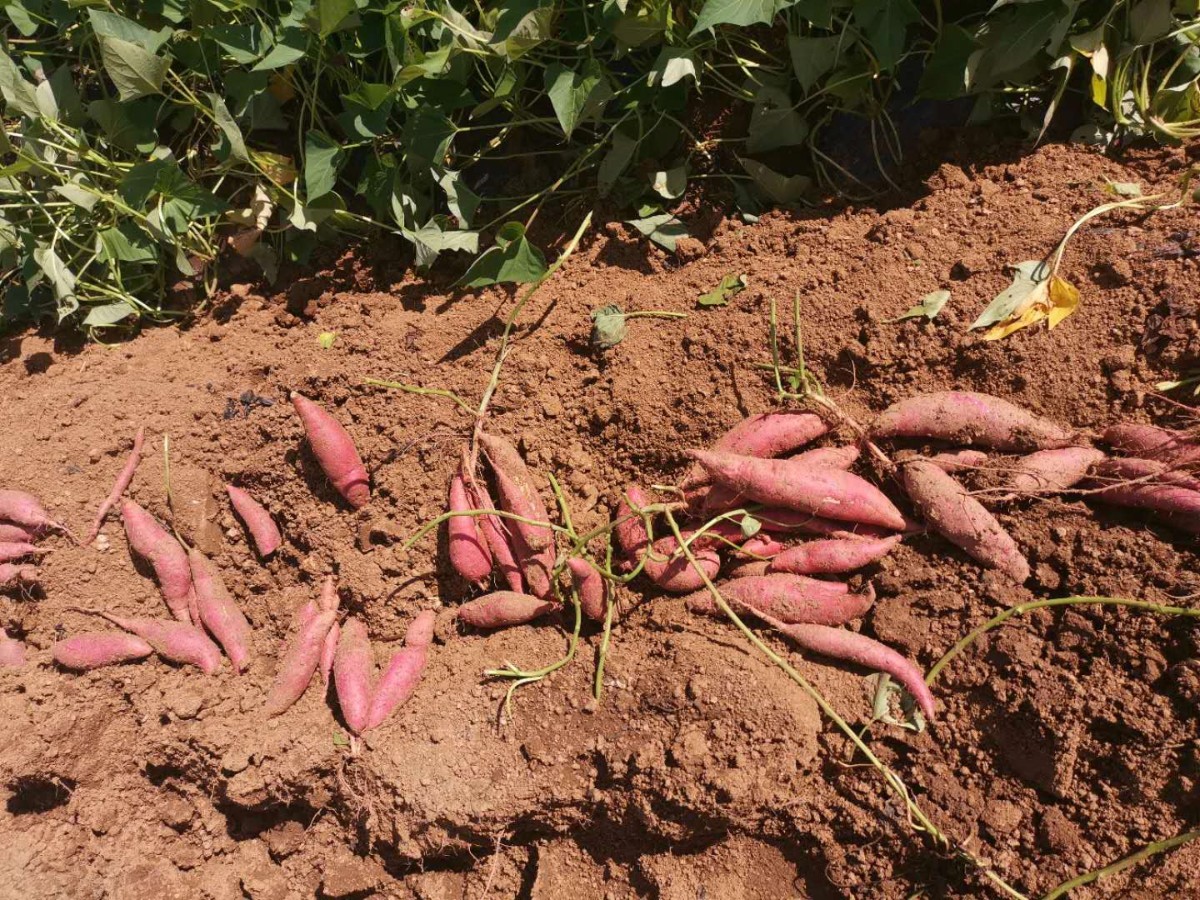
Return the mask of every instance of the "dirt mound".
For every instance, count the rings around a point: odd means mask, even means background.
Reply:
[[[504,687],[480,676],[495,664],[543,665],[564,652],[558,621],[486,636],[457,634],[443,621],[424,682],[413,699],[351,756],[328,703],[313,689],[286,716],[264,722],[260,708],[293,607],[336,572],[346,608],[366,620],[382,655],[420,608],[452,607],[471,591],[449,571],[443,537],[403,551],[401,541],[438,513],[469,419],[446,401],[363,387],[365,377],[396,378],[476,399],[486,382],[514,291],[438,292],[406,276],[391,283],[386,253],[368,251],[272,295],[236,285],[197,326],[149,331],[127,345],[76,347],[30,333],[0,341],[3,481],[33,489],[77,530],[89,522],[140,424],[153,439],[130,493],[157,516],[167,518],[161,435],[171,435],[171,489],[180,533],[215,558],[255,628],[259,660],[246,675],[205,677],[152,662],[69,676],[46,665],[55,636],[85,627],[73,604],[158,614],[158,589],[131,561],[117,521],[92,550],[54,541],[36,598],[0,597],[0,625],[35,648],[36,667],[0,676],[1,896],[284,898],[713,898],[978,896],[986,890],[976,873],[921,843],[872,770],[860,766],[811,701],[724,623],[690,615],[680,600],[629,590],[607,665],[604,702],[591,701],[596,636],[589,627],[577,662],[516,696],[512,721],[497,720]],[[1113,215],[1084,230],[1070,247],[1064,271],[1083,292],[1081,310],[1053,333],[1038,328],[989,344],[965,328],[1009,279],[1003,266],[1044,255],[1076,217],[1102,201],[1105,178],[1167,189],[1186,156],[1163,150],[1120,164],[1083,149],[1050,146],[1020,161],[970,169],[945,164],[907,207],[797,216],[773,212],[756,225],[718,219],[681,261],[659,253],[617,223],[596,231],[532,303],[493,404],[494,429],[516,441],[534,468],[557,473],[581,530],[605,521],[610,497],[625,483],[675,483],[687,468],[683,453],[774,400],[765,372],[767,302],[802,295],[808,360],[836,399],[860,418],[914,392],[955,387],[1002,394],[1087,433],[1121,417],[1161,421],[1171,409],[1145,393],[1196,356],[1194,211]],[[1198,824],[1200,632],[1188,621],[1097,607],[1025,615],[977,643],[938,680],[939,719],[922,735],[876,725],[870,741],[942,827],[1030,894]],[[909,539],[874,578],[881,599],[861,627],[929,666],[970,628],[1016,602],[1075,593],[1123,595],[1188,604],[1196,589],[1194,542],[1139,516],[1051,500],[1009,508],[1001,517],[1032,562],[1035,577],[1018,589],[931,536]],[[373,475],[374,500],[360,513],[348,510],[314,465],[286,396],[294,388],[322,402],[350,427]],[[1200,889],[1200,847],[1194,844],[1073,897],[1187,895]],[[252,490],[279,518],[286,546],[262,565],[222,495],[226,480]],[[806,660],[788,657],[854,723],[870,716],[864,672]],[[688,320],[633,319],[626,340],[603,357],[587,348],[590,310],[615,301],[626,308],[688,311]],[[746,274],[750,286],[723,309],[696,310],[695,298],[729,274]],[[945,286],[954,296],[936,321],[890,322],[922,295]],[[317,345],[320,332],[337,333],[331,350]]]

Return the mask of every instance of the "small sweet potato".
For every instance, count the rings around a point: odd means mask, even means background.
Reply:
[[[713,450],[734,454],[765,458],[780,456],[795,450],[826,434],[829,426],[818,416],[808,412],[776,411],[751,416],[735,425],[713,444]]]
[[[336,619],[336,604],[330,609],[326,603],[319,606],[309,601],[297,611],[294,631],[287,644],[272,687],[267,699],[265,713],[270,717],[281,714],[298,700],[305,692],[319,666],[325,640]],[[324,593],[332,593],[333,578],[326,578]]]
[[[36,538],[36,533],[31,529],[27,529],[17,525],[0,522],[0,542],[8,543],[21,542],[33,542]]]
[[[194,665],[207,675],[213,674],[219,670],[222,659],[220,651],[203,631],[190,624],[170,619],[121,616],[98,610],[73,608],[77,611],[99,616],[120,628],[141,638],[151,645],[157,654],[168,661],[186,665]]]
[[[456,572],[466,580],[478,584],[484,584],[490,575],[493,564],[487,541],[481,532],[476,516],[460,515],[450,519],[447,524],[449,540],[449,559]],[[451,476],[448,492],[448,511],[452,513],[468,513],[477,509],[470,501],[461,470]]]
[[[635,566],[649,546],[649,537],[643,520],[635,514],[633,508],[641,509],[649,505],[651,501],[647,494],[639,487],[631,486],[618,503],[614,515],[614,520],[617,524],[612,529],[618,545],[629,562]]]
[[[1003,571],[1021,584],[1030,577],[1029,565],[1012,538],[995,517],[967,492],[961,484],[937,466],[921,458],[902,463],[900,470],[903,486],[919,512],[933,530],[985,565]]]
[[[216,566],[193,547],[187,553],[192,576],[197,609],[204,626],[224,649],[238,673],[244,672],[252,660],[252,631],[244,615],[228,591]]]
[[[812,541],[786,550],[771,561],[770,571],[794,573],[802,575],[833,574],[853,571],[876,562],[890,552],[902,540],[899,534],[890,537],[870,540],[860,539],[831,539]]]
[[[458,614],[459,620],[471,627],[482,629],[499,629],[527,623],[553,610],[557,604],[538,597],[509,591],[496,591],[466,603],[459,607]]]
[[[1148,425],[1129,423],[1119,423],[1106,429],[1102,436],[1103,441],[1122,454],[1179,465],[1185,465],[1200,462],[1200,442],[1187,433]]]
[[[566,562],[571,573],[583,615],[595,621],[602,621],[606,618],[607,602],[607,582],[595,567],[587,560],[579,557],[573,557]]]
[[[502,510],[535,522],[549,522],[549,514],[532,475],[516,448],[504,439],[481,432],[479,438],[480,445],[494,473]],[[506,519],[505,524],[511,536],[510,546],[521,569],[528,591],[538,597],[548,597],[551,591],[550,577],[555,565],[554,531],[549,527],[515,519]]]
[[[27,542],[0,542],[0,563],[10,562],[42,554],[48,553],[49,551]]]
[[[1050,493],[1068,490],[1084,479],[1090,468],[1105,458],[1105,453],[1092,447],[1068,447],[1035,452],[1020,459],[1005,484],[1006,489],[1015,495]]]
[[[22,668],[26,663],[26,653],[24,643],[8,636],[0,630],[0,669],[7,668]]]
[[[317,404],[297,392],[292,392],[291,397],[294,408],[301,420],[312,452],[331,483],[354,508],[363,508],[370,500],[369,474],[349,433],[334,416]]]
[[[730,581],[736,580],[741,578],[762,576],[768,574],[770,564],[771,560],[750,560],[733,567],[726,573],[727,577]]]
[[[685,555],[673,555],[679,549],[677,540],[671,535],[658,540],[654,545],[654,555],[647,557],[643,571],[650,580],[660,588],[673,593],[686,593],[696,590],[705,583],[700,573]],[[710,580],[715,578],[720,568],[720,558],[716,551],[706,547],[692,546],[692,552],[700,567]]]
[[[90,530],[82,543],[86,546],[93,542],[98,535],[108,513],[119,500],[131,482],[140,462],[145,433],[145,428],[139,428],[135,436],[131,453],[119,474],[110,493],[102,503],[99,508]]]
[[[428,659],[435,619],[435,613],[431,610],[420,612],[409,628],[405,638],[405,646],[394,654],[373,693],[367,717],[367,731],[380,725],[415,692]]]
[[[791,574],[771,573],[765,575],[744,577],[717,586],[724,598],[735,610],[746,611],[758,616],[774,618],[786,623],[805,622],[831,625],[842,624],[865,615],[874,602],[875,594],[870,585],[863,594],[850,594],[847,584],[819,580]],[[709,591],[703,589],[688,596],[687,608],[695,613],[719,616],[723,614]]]
[[[740,550],[745,554],[765,559],[775,558],[785,551],[784,545],[769,534],[761,532],[742,543]]]
[[[1170,484],[1194,490],[1200,491],[1200,478],[1175,469],[1172,464],[1156,460],[1143,459],[1132,457],[1106,457],[1095,464],[1091,471],[1092,480],[1098,484],[1110,484],[1134,481],[1146,484]]]
[[[871,437],[878,439],[909,437],[942,440],[954,443],[988,447],[1005,452],[1023,453],[1069,446],[1077,440],[1076,435],[1056,423],[1031,413],[1001,398],[982,393],[962,391],[948,391],[918,395],[894,404],[882,412],[871,426]]]
[[[850,521],[900,530],[905,527],[904,516],[878,488],[854,474],[834,468],[814,468],[793,460],[763,459],[704,451],[689,451],[713,476],[715,480],[761,503],[793,509],[842,521]]]
[[[36,567],[29,565],[21,565],[10,563],[0,563],[0,588],[29,585],[37,583],[38,574]]]
[[[122,504],[121,513],[128,541],[133,551],[148,561],[153,568],[166,604],[174,617],[179,621],[197,623],[193,620],[190,608],[193,602],[192,574],[186,551],[175,538],[160,526],[148,512],[132,500],[127,500]]]
[[[847,471],[852,467],[861,454],[861,447],[855,444],[841,446],[814,448],[791,457],[791,462],[817,468],[832,468]],[[744,504],[746,498],[737,491],[721,484],[715,484],[701,495],[697,495],[698,500],[689,500],[689,508],[694,510],[698,507],[703,514],[709,516],[735,509]]]
[[[371,700],[374,663],[367,628],[361,621],[351,618],[342,627],[333,666],[333,675],[339,706],[348,729],[357,736],[366,729]]]
[[[78,671],[90,670],[110,665],[142,660],[154,653],[154,648],[145,640],[137,635],[124,632],[85,632],[55,643],[52,654],[54,662],[61,667]]]
[[[282,537],[278,527],[268,511],[246,491],[235,486],[227,484],[226,489],[233,509],[250,533],[258,553],[261,557],[266,558],[276,552],[282,543]]]
[[[941,452],[928,456],[927,459],[948,474],[955,474],[961,471],[979,468],[987,462],[988,456],[985,452],[972,449],[965,449],[961,450]]]
[[[480,531],[488,545],[496,567],[504,578],[510,589],[518,593],[525,593],[524,577],[514,554],[509,531],[500,516],[488,515],[477,518]],[[463,478],[469,499],[475,509],[498,509],[485,486],[466,471]]]
[[[6,521],[28,529],[61,531],[69,535],[71,533],[62,525],[52,520],[36,497],[26,492],[17,490],[0,490],[0,521]]]

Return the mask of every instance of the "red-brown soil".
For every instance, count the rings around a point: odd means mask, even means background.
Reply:
[[[488,635],[459,633],[443,614],[427,675],[414,698],[351,755],[333,705],[314,688],[285,716],[265,721],[260,708],[293,607],[336,572],[344,608],[366,620],[382,660],[418,609],[452,608],[471,591],[448,570],[443,536],[404,552],[401,542],[443,509],[445,486],[471,421],[448,401],[363,386],[370,376],[453,390],[474,403],[487,380],[515,290],[457,293],[421,282],[380,251],[365,250],[275,293],[237,284],[194,327],[151,329],[125,344],[81,347],[30,332],[0,339],[1,481],[36,491],[52,511],[83,531],[142,424],[153,440],[130,493],[166,519],[162,435],[171,435],[171,482],[180,533],[215,557],[255,629],[258,661],[247,675],[207,677],[152,661],[73,676],[48,664],[55,636],[95,626],[69,605],[160,615],[157,586],[132,562],[116,519],[92,549],[53,539],[36,597],[0,596],[0,626],[32,647],[35,666],[0,675],[0,897],[357,898],[934,898],[990,895],[979,874],[914,833],[881,781],[802,692],[733,630],[639,584],[624,593],[600,705],[590,699],[598,635],[589,624],[576,662],[516,695],[511,721],[497,719],[504,687],[481,673],[508,660],[530,667],[554,661],[566,648],[563,619]],[[1087,432],[1119,419],[1180,423],[1151,387],[1200,358],[1195,209],[1110,215],[1083,229],[1068,251],[1064,272],[1083,292],[1081,310],[1052,333],[1041,327],[989,344],[965,328],[1008,280],[1004,266],[1047,253],[1075,218],[1104,200],[1104,178],[1168,190],[1187,162],[1183,151],[1153,151],[1120,163],[1081,148],[1050,146],[1012,162],[940,167],[904,207],[766,216],[754,226],[695,210],[711,227],[672,259],[617,223],[596,228],[527,309],[492,408],[491,429],[515,439],[537,473],[556,472],[581,530],[601,523],[624,484],[677,483],[686,469],[683,449],[706,444],[743,416],[772,407],[766,335],[767,302],[802,295],[808,361],[839,405],[862,421],[896,398],[950,386],[996,393]],[[1045,611],[1023,617],[975,644],[936,683],[939,716],[923,734],[875,725],[869,740],[940,827],[1020,890],[1037,896],[1062,880],[1200,824],[1200,633],[1192,621],[1102,607]],[[1196,541],[1141,517],[1071,499],[1009,505],[1001,513],[1036,573],[1018,588],[931,536],[912,537],[872,575],[881,599],[859,627],[929,667],[966,631],[1012,604],[1036,598],[1098,593],[1195,605]],[[286,396],[294,388],[327,405],[352,431],[374,476],[373,502],[352,513],[316,470]],[[1075,898],[1200,896],[1200,843],[1073,894]],[[852,724],[871,715],[864,671],[808,659],[762,631]],[[277,514],[286,547],[265,566],[256,559],[219,486],[225,480],[249,488]],[[635,319],[623,344],[603,356],[588,349],[589,311],[604,304],[689,312],[687,321]],[[730,273],[745,273],[750,286],[723,309],[696,310],[694,298]],[[937,321],[888,322],[939,286],[954,294]],[[317,346],[322,331],[338,334],[332,350]]]

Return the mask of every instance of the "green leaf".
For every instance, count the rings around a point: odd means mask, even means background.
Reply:
[[[157,31],[153,31],[125,17],[97,8],[89,8],[88,19],[97,38],[113,38],[137,45],[151,55],[155,54],[167,41],[174,31],[169,27],[165,26]]]
[[[746,276],[738,274],[731,274],[723,277],[720,283],[713,289],[700,295],[697,299],[697,304],[702,307],[715,307],[727,305],[728,301],[744,290],[747,285]]]
[[[1129,9],[1129,24],[1131,36],[1136,45],[1149,44],[1166,36],[1174,27],[1174,18],[1172,10],[1172,0],[1140,0]]]
[[[222,98],[214,93],[206,93],[207,97],[212,106],[215,123],[228,142],[231,156],[236,159],[248,162],[250,158],[245,143],[241,130]]]
[[[311,130],[306,134],[305,142],[304,181],[306,198],[309,203],[333,190],[337,181],[337,174],[344,154],[340,145],[330,137],[321,132]]]
[[[446,171],[437,182],[443,190],[447,199],[447,204],[451,212],[464,226],[471,227],[482,199],[470,189],[462,179],[460,172]]]
[[[352,27],[358,23],[357,7],[354,0],[316,0],[306,19],[306,24],[323,39],[340,30]]]
[[[39,26],[39,22],[33,18],[28,9],[22,3],[13,1],[4,6],[4,10],[15,27],[22,37],[29,38],[35,34]]]
[[[982,51],[972,57],[970,82],[971,90],[982,90],[1002,80],[1007,74],[1015,72],[1035,58],[1047,45],[1064,14],[1064,7],[1060,0],[1042,0],[1008,8],[988,18],[986,25],[976,36],[983,46]]]
[[[157,143],[155,128],[155,108],[152,101],[123,102],[113,99],[103,99],[88,103],[87,114],[98,123],[112,145],[127,152],[149,153]]]
[[[664,47],[647,75],[647,83],[652,87],[669,87],[689,77],[698,81],[695,57],[691,50],[680,47]]]
[[[670,252],[675,252],[678,240],[682,237],[689,236],[685,225],[671,213],[663,213],[632,220],[627,220],[627,224],[631,225],[652,241]]]
[[[161,86],[171,63],[168,59],[156,56],[138,45],[122,39],[101,34],[98,39],[105,71],[116,87],[123,102],[141,97],[161,93]]]
[[[679,166],[668,170],[661,170],[655,173],[651,180],[652,189],[662,197],[671,200],[681,197],[687,188],[687,170],[685,166]]]
[[[593,347],[602,350],[607,350],[618,345],[625,337],[627,333],[626,317],[620,306],[614,304],[595,309],[591,312],[592,326],[590,340]]]
[[[153,242],[132,223],[127,221],[117,226],[100,231],[97,235],[101,258],[108,261],[140,264],[158,262],[159,252]]]
[[[137,309],[126,301],[124,300],[91,308],[82,324],[86,327],[111,327],[131,316],[137,316]]]
[[[418,247],[418,268],[427,268],[438,254],[444,251],[465,251],[473,254],[478,252],[479,233],[474,231],[451,229],[444,229],[444,216],[432,219],[415,232],[405,231],[405,236]]]
[[[87,211],[91,211],[100,198],[97,194],[86,189],[81,183],[85,177],[81,175],[77,175],[73,180],[53,187],[54,192]]]
[[[553,22],[556,9],[555,5],[539,5],[541,0],[505,0],[500,6],[494,32],[489,46],[510,60],[518,60],[553,35]]]
[[[1033,260],[1022,262],[1012,267],[1013,275],[1013,284],[997,295],[968,329],[972,330],[987,327],[1010,318],[1014,312],[1023,306],[1032,294],[1042,288],[1049,276],[1049,270],[1044,261]]]
[[[948,290],[936,290],[923,296],[919,302],[897,318],[888,321],[894,323],[908,319],[922,316],[931,321],[937,316],[952,296]]]
[[[969,80],[968,63],[977,46],[975,39],[967,30],[957,25],[949,24],[943,30],[926,61],[919,85],[919,95],[927,99],[948,100],[960,98],[967,93]]]
[[[752,537],[761,531],[762,526],[762,522],[749,514],[745,514],[741,519],[739,524],[744,537],[748,538]]]
[[[156,191],[159,178],[171,164],[162,159],[154,159],[135,165],[128,171],[118,187],[118,192],[128,205],[138,211],[144,211],[150,198]]]
[[[739,162],[762,192],[776,203],[789,204],[799,201],[811,188],[812,182],[809,177],[801,175],[785,176],[776,172],[760,162],[740,157]]]
[[[824,74],[832,69],[837,60],[841,38],[836,36],[820,37],[802,37],[795,35],[788,35],[788,47],[794,73],[806,93],[812,89]]]
[[[421,106],[415,113],[408,116],[402,134],[402,145],[405,151],[404,158],[411,171],[424,170],[434,167],[440,169],[444,164],[448,148],[456,130],[454,123],[441,111],[427,106]]]
[[[601,161],[598,171],[597,182],[598,192],[601,197],[607,197],[632,160],[638,144],[636,140],[619,131],[613,134],[612,145]]]
[[[0,49],[0,94],[4,97],[9,109],[33,119],[39,118],[41,114],[33,85],[26,81],[16,64],[4,51]]]
[[[247,25],[230,24],[213,26],[206,29],[206,35],[214,40],[238,64],[248,64],[256,62],[263,56],[263,29],[256,25]]]
[[[599,101],[602,94],[612,95],[599,63],[593,59],[589,59],[581,72],[576,72],[558,63],[551,64],[545,71],[545,87],[554,111],[565,136],[569,138],[576,126],[590,114],[595,115],[607,100]]]
[[[764,83],[756,93],[749,129],[749,137],[745,148],[752,153],[760,153],[786,146],[793,146],[803,143],[809,133],[809,127],[802,115],[794,109],[788,92],[783,88]]]
[[[75,295],[76,277],[51,247],[39,246],[33,250],[32,256],[35,262],[45,275],[57,300],[59,323],[77,310],[79,305]]]
[[[540,279],[547,271],[547,265],[543,253],[528,241],[523,224],[516,222],[509,222],[500,228],[496,236],[496,244],[478,257],[461,279],[460,284],[467,288],[475,288],[504,283],[528,283]]]
[[[721,24],[729,24],[743,26],[758,24],[771,24],[779,10],[788,4],[779,0],[705,0],[689,37],[693,37],[699,33]]]
[[[254,66],[252,70],[256,72],[281,68],[298,61],[306,56],[309,37],[307,33],[297,28],[291,28],[283,31],[276,38],[275,44],[265,57]]]
[[[893,68],[903,56],[908,26],[920,20],[920,13],[910,0],[857,0],[854,6],[854,19],[865,35],[881,68],[885,70]]]

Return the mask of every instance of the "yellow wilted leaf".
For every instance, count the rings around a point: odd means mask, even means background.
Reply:
[[[1001,339],[1043,320],[1048,321],[1048,327],[1052,329],[1076,310],[1080,301],[1080,295],[1077,289],[1064,279],[1056,275],[1045,281],[1038,283],[1021,304],[1019,314],[990,328],[983,336],[984,340],[992,341]]]
[[[1050,279],[1049,296],[1051,307],[1048,313],[1048,328],[1052,329],[1077,310],[1080,300],[1080,293],[1071,283],[1056,275]]]
[[[270,152],[251,150],[251,156],[254,163],[276,184],[286,187],[291,185],[298,176],[291,157]]]

